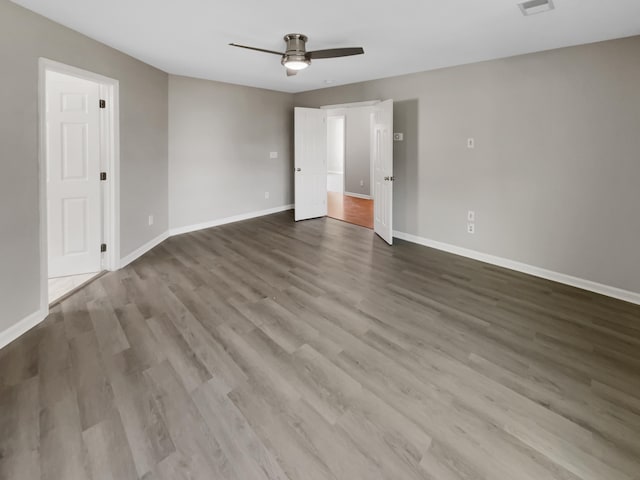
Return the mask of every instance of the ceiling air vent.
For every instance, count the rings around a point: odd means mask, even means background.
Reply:
[[[555,8],[552,0],[529,0],[518,5],[524,16],[528,16],[549,11],[553,10]]]

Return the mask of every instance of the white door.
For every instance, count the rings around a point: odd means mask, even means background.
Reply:
[[[295,108],[295,162],[294,172],[295,178],[295,221],[325,216],[327,212],[327,137],[326,114],[323,109]]]
[[[391,245],[393,241],[392,210],[393,190],[393,100],[387,100],[374,106],[373,121],[373,143],[372,147],[374,167],[374,231],[387,242]]]
[[[100,183],[99,104],[99,84],[47,71],[46,82],[46,131],[48,234],[48,265],[50,278],[85,273],[101,271],[101,256],[102,216]]]

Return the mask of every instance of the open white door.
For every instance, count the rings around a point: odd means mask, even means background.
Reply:
[[[374,231],[387,242],[391,245],[393,241],[392,210],[393,192],[393,100],[387,100],[374,106],[373,135],[372,153],[374,158]]]
[[[295,182],[295,221],[325,216],[327,212],[327,137],[326,112],[320,109],[302,108],[295,108],[295,164],[294,168]]]
[[[100,180],[100,151],[99,84],[89,81],[47,71],[46,86],[46,154],[47,176],[48,240],[48,266],[49,278],[101,271],[101,248],[102,226]]]

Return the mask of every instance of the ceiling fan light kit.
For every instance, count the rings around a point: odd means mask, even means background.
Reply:
[[[309,66],[310,60],[300,56],[296,55],[284,55],[281,61],[282,65],[289,69],[297,71],[305,69]]]
[[[360,47],[344,48],[338,48],[307,52],[306,49],[306,44],[308,37],[302,34],[295,33],[285,35],[284,40],[286,43],[286,50],[284,53],[232,43],[228,45],[266,53],[280,55],[282,64],[286,69],[287,76],[296,75],[298,71],[306,69],[311,63],[312,59],[323,59],[357,55],[364,54],[364,49]]]
[[[286,68],[298,71],[304,69],[308,67],[310,63],[310,61],[304,58],[300,58],[297,56],[286,56],[282,59],[282,63]]]

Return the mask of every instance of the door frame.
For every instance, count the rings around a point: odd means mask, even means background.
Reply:
[[[369,125],[370,139],[369,143],[370,163],[370,197],[374,202],[375,206],[375,171],[374,142],[375,115],[373,108],[369,116]]]
[[[381,100],[372,100],[368,101],[354,102],[340,104],[326,105],[319,107],[322,109],[337,109],[357,107],[375,106],[377,104],[381,103]]]
[[[68,75],[94,82],[100,85],[100,98],[106,100],[108,108],[100,110],[100,169],[107,172],[107,182],[101,182],[102,218],[102,237],[108,247],[102,258],[102,269],[113,271],[119,269],[120,247],[120,150],[119,127],[119,84],[118,80],[45,58],[38,58],[38,100],[39,134],[38,165],[39,169],[40,249],[40,309],[47,314],[49,310],[48,289],[48,241],[47,186],[46,176],[47,168],[46,141],[46,72],[50,71]]]
[[[369,101],[356,102],[341,104],[320,106],[320,109],[326,109],[328,117],[344,117],[344,153],[343,176],[343,195],[347,195],[346,188],[346,146],[347,124],[346,119],[348,110],[352,108],[373,107],[381,102],[381,100],[373,100]],[[374,114],[372,110],[369,116],[369,149],[370,157],[369,161],[370,177],[370,191],[368,196],[359,194],[349,191],[348,195],[359,198],[369,199],[375,201],[374,194],[374,167],[373,142]],[[330,112],[335,111],[335,113]]]

